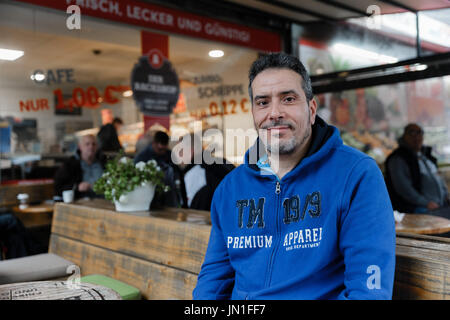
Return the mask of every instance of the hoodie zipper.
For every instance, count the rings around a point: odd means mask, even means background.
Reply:
[[[281,185],[280,181],[277,176],[276,188],[275,186],[276,202],[276,215],[275,219],[276,227],[276,241],[277,243],[274,242],[274,247],[271,254],[268,267],[268,275],[266,279],[265,287],[268,287],[270,285],[272,276],[272,271],[274,258],[278,248],[278,243],[280,238],[279,233],[280,235],[279,216],[279,209],[281,205]]]

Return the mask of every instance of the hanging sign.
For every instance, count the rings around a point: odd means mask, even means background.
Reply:
[[[220,20],[188,13],[184,11],[172,9],[142,1],[130,0],[68,0],[64,1],[48,0],[15,0],[18,1],[60,10],[66,12],[68,6],[73,5],[78,5],[81,10],[80,14],[144,27],[216,41],[247,47],[263,51],[274,51],[276,52],[281,50],[281,38],[279,34],[242,25]]]
[[[152,49],[147,55],[140,57],[138,62],[133,68],[131,76],[131,86],[133,93],[133,97],[140,111],[145,115],[154,115],[156,116],[169,115],[176,104],[177,103],[180,91],[178,77],[169,60],[165,58],[161,52],[157,49]]]

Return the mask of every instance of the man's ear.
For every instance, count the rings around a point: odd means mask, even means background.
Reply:
[[[315,122],[315,120],[317,112],[317,103],[315,99],[315,97],[309,101],[310,118],[311,125],[313,125]]]

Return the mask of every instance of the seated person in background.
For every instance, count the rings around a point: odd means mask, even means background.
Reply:
[[[118,138],[118,133],[120,129],[124,122],[119,118],[117,117],[113,119],[112,123],[109,123],[102,126],[97,134],[97,136],[99,143],[100,150],[103,152],[119,152],[122,148],[122,147]]]
[[[404,127],[404,132],[399,141],[399,146],[386,160],[385,166],[386,172],[386,183],[394,210],[409,213],[429,213],[433,215],[443,216],[448,218],[450,216],[449,197],[448,191],[444,181],[439,175],[436,164],[436,159],[431,156],[431,148],[423,146],[423,131],[421,127],[416,124],[412,123]]]
[[[182,207],[186,208],[186,197],[181,169],[173,163],[171,157],[171,152],[168,147],[169,141],[169,136],[164,131],[157,131],[154,136],[150,145],[136,155],[134,162],[137,163],[141,161],[146,162],[150,160],[155,160],[165,175],[165,184],[169,186],[171,189],[163,194],[155,194],[155,197],[151,204],[152,209],[159,206]]]
[[[180,149],[179,160],[185,166],[183,171],[185,188],[186,188],[187,204],[189,208],[194,209],[210,211],[211,204],[213,195],[215,190],[224,177],[235,168],[233,164],[227,162],[227,160],[220,158],[214,158],[207,154],[204,156],[201,138],[196,134],[191,134],[183,137],[181,141]]]
[[[78,144],[78,149],[75,155],[66,160],[62,166],[57,171],[54,178],[55,194],[59,196],[63,195],[61,191],[75,189],[75,199],[86,197],[99,197],[92,189],[93,185],[97,179],[101,177],[105,166],[106,158],[97,148],[97,141],[95,136],[91,135],[86,135],[81,137]]]

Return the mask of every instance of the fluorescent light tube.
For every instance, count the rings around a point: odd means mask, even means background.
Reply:
[[[362,58],[366,58],[378,61],[382,63],[394,63],[398,62],[398,59],[394,57],[377,53],[363,49],[362,49],[352,46],[340,43],[336,43],[330,48],[333,50],[342,54],[351,55],[357,56]]]
[[[13,50],[0,48],[0,60],[4,60],[13,61],[19,58],[24,55],[24,51],[17,50]]]

